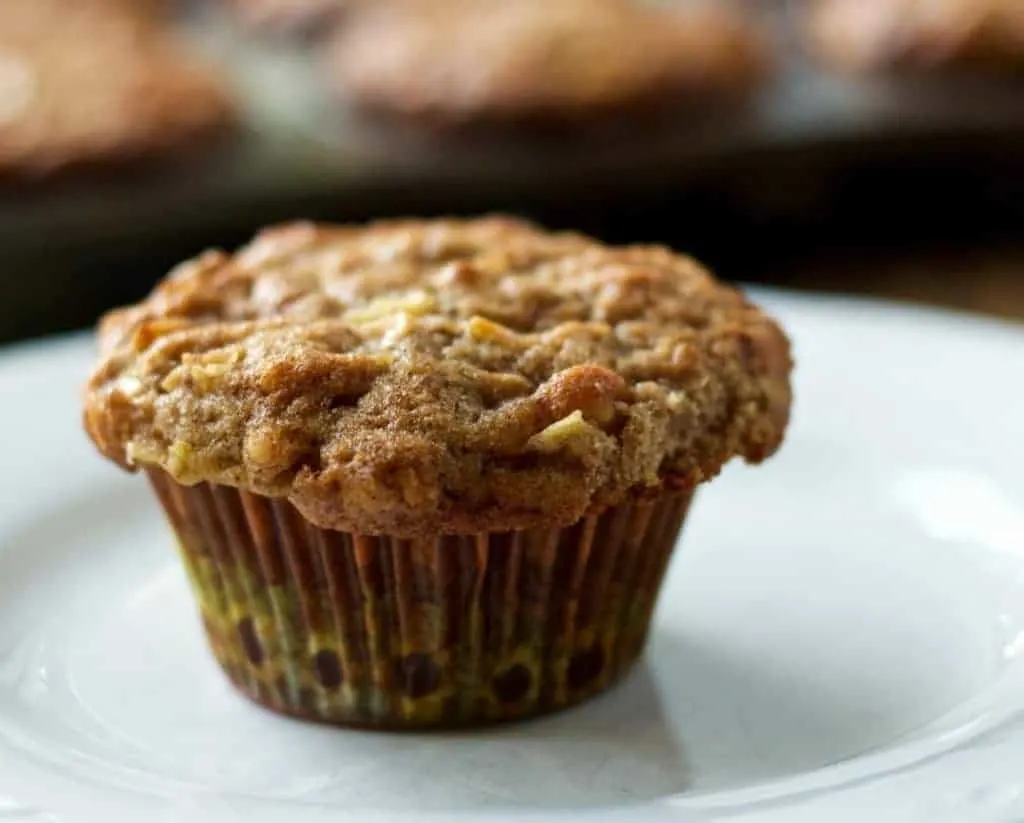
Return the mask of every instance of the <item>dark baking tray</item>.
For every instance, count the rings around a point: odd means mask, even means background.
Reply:
[[[581,136],[441,138],[370,125],[346,112],[324,88],[311,50],[243,35],[225,20],[205,14],[188,21],[187,36],[227,68],[243,105],[244,127],[236,139],[198,163],[118,177],[96,176],[39,187],[11,187],[0,193],[0,340],[88,323],[102,307],[142,294],[172,261],[206,246],[237,243],[262,223],[297,217],[364,219],[385,215],[516,211],[559,226],[580,227],[613,240],[669,241],[745,273],[759,257],[844,236],[855,242],[871,235],[987,230],[997,222],[1019,229],[1024,206],[1024,89],[959,84],[934,87],[848,80],[819,71],[794,53],[775,79],[745,108],[712,116],[687,113],[657,124],[626,124]]]

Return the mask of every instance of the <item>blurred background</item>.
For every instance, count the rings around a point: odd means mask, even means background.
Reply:
[[[513,212],[557,228],[579,229],[612,242],[661,242],[696,255],[727,279],[817,290],[865,293],[1024,318],[1024,0],[298,0],[0,0],[0,340],[7,341],[89,326],[104,309],[142,297],[173,264],[211,246],[236,247],[265,224],[299,218],[360,221],[389,216]]]

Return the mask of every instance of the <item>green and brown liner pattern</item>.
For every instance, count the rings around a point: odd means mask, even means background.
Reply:
[[[289,502],[219,485],[182,486],[158,469],[147,472],[175,530],[213,652],[231,681],[253,700],[276,711],[323,722],[385,728],[472,725],[546,713],[572,705],[608,687],[629,670],[642,651],[663,576],[693,492],[675,491],[609,508],[565,528],[543,528],[512,532],[402,539],[321,529],[307,522]]]

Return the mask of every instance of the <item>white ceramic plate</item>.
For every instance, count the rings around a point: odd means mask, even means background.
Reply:
[[[141,480],[123,475],[97,458],[80,429],[77,390],[92,355],[84,338],[14,348],[0,358],[0,820],[72,823],[188,820],[192,823],[345,821],[707,821],[1019,820],[1024,814],[1024,407],[1024,331],[957,316],[852,301],[762,294],[793,332],[798,356],[798,400],[792,435],[779,457],[758,470],[734,466],[702,493],[670,574],[646,661],[620,688],[590,704],[549,719],[471,734],[385,735],[313,727],[267,714],[232,693],[207,653],[168,533]]]

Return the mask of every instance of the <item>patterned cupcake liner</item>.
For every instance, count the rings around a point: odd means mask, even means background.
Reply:
[[[174,528],[214,655],[234,685],[259,704],[280,712],[322,722],[392,729],[473,725],[538,715],[570,706],[607,688],[629,670],[642,650],[664,573],[693,492],[677,492],[606,509],[569,527],[409,540],[320,529],[307,522],[290,503],[219,485],[182,486],[157,469],[148,475]]]

